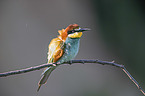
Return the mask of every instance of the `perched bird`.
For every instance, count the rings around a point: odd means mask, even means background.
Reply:
[[[83,33],[81,32],[86,31],[90,30],[87,28],[81,28],[77,25],[79,24],[71,24],[65,29],[59,30],[58,33],[59,31],[59,36],[56,38],[52,39],[52,40],[49,45],[48,48],[49,48],[48,55],[48,63],[55,63],[59,64],[72,60],[77,54],[79,49],[80,37],[81,37]],[[39,86],[37,90],[38,92],[42,84],[45,84],[48,78],[51,73],[58,65],[53,65],[55,66],[47,67],[42,74],[42,76],[38,84]]]

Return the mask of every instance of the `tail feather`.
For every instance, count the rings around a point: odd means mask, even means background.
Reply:
[[[48,67],[47,70],[46,68],[42,74],[42,76],[38,84],[39,85],[37,91],[37,93],[40,89],[41,85],[45,84],[52,71],[57,67],[55,66],[50,66],[52,67]]]
[[[37,93],[40,89],[41,85],[39,84],[37,91]]]

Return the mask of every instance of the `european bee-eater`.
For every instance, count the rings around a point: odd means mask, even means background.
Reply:
[[[56,38],[52,39],[52,40],[49,45],[48,48],[49,48],[48,55],[48,63],[56,63],[60,64],[71,60],[77,55],[79,49],[80,37],[81,37],[83,33],[81,32],[89,30],[88,28],[81,28],[77,25],[79,24],[71,24],[65,29],[59,30],[58,33],[59,31],[59,36]],[[45,84],[48,78],[51,73],[58,65],[55,65],[47,68],[46,68],[42,74],[42,76],[38,84],[39,86],[37,90],[38,92],[42,84]]]

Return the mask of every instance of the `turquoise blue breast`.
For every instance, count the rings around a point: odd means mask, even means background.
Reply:
[[[58,59],[58,63],[61,63],[69,61],[73,59],[77,54],[79,50],[79,46],[80,38],[69,38],[69,36],[66,40],[65,45],[64,53],[62,57],[61,57],[59,61]]]

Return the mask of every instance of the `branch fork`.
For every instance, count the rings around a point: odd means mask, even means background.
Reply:
[[[65,62],[62,64],[58,64],[59,65],[68,64],[72,65],[73,64],[80,63],[84,64],[87,63],[91,64],[94,63],[104,65],[109,65],[117,67],[122,69],[125,73],[130,79],[137,87],[142,93],[144,95],[145,95],[145,91],[143,90],[139,84],[132,76],[127,70],[124,65],[122,65],[115,63],[114,59],[112,62],[97,60],[70,60],[72,61]],[[12,71],[1,73],[0,72],[0,77],[4,77],[12,75],[20,74],[33,71],[42,69],[43,68],[52,66],[56,66],[57,64],[55,63],[51,63],[47,64],[43,64],[36,66],[24,69]]]

